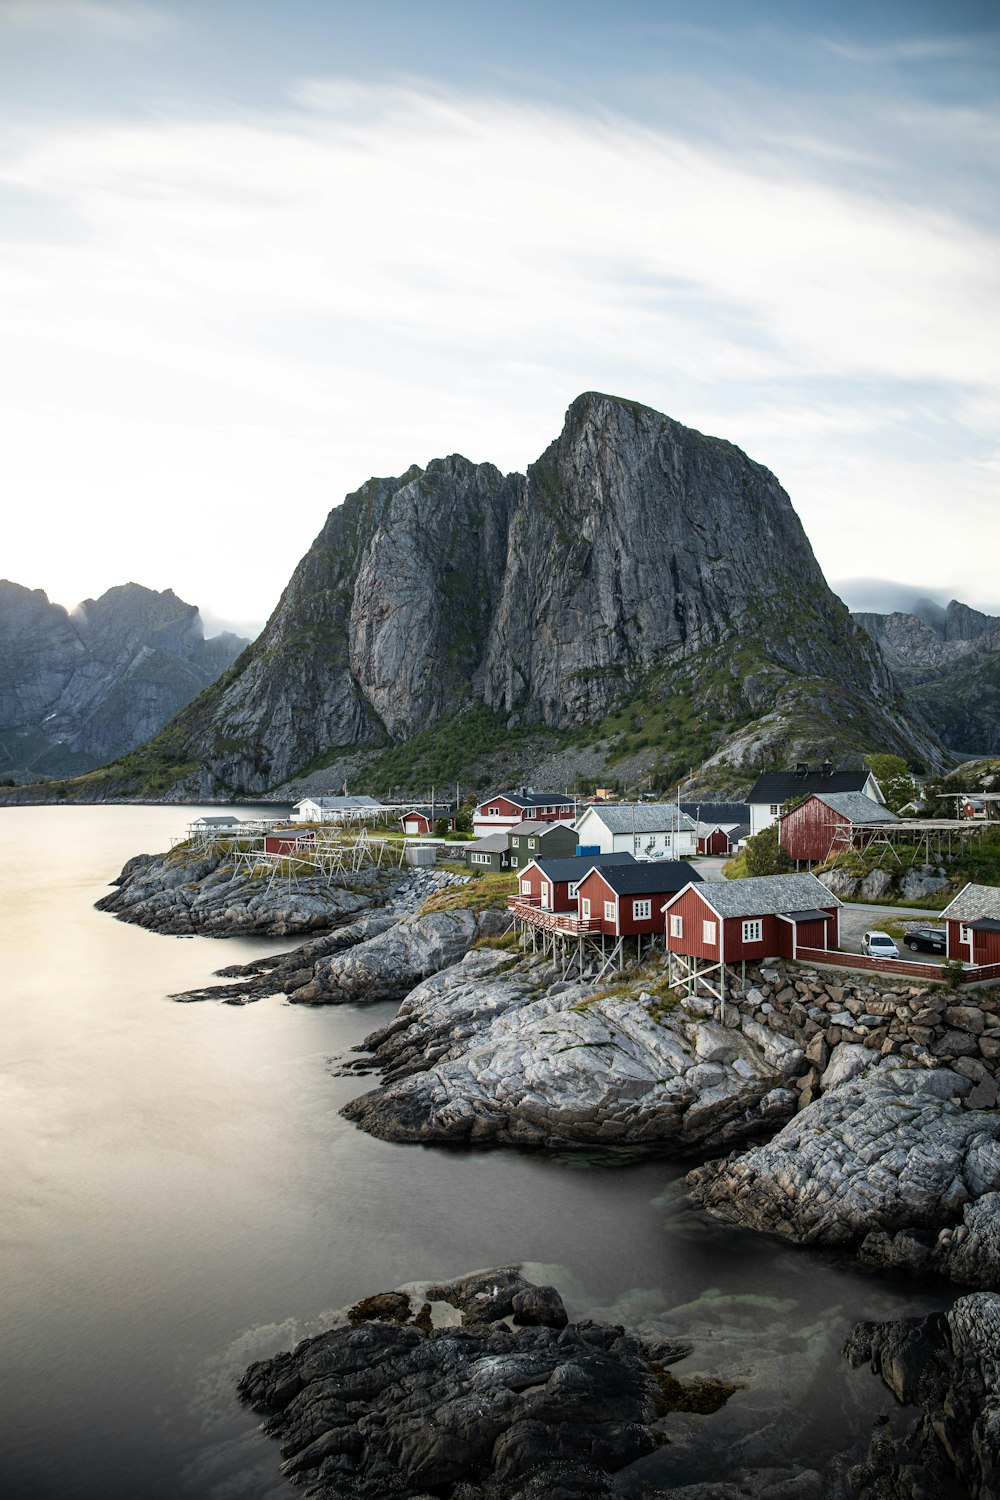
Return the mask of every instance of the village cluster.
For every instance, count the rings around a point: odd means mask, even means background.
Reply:
[[[760,775],[744,802],[613,802],[603,792],[582,802],[564,793],[525,787],[496,793],[475,805],[471,837],[458,839],[459,808],[451,802],[396,806],[367,796],[312,796],[297,802],[286,827],[248,825],[233,817],[200,819],[188,833],[215,836],[256,834],[265,859],[296,858],[327,874],[380,862],[387,849],[399,849],[398,863],[434,865],[440,855],[463,861],[472,875],[508,872],[517,879],[508,904],[514,926],[526,942],[549,950],[566,971],[599,956],[602,973],[657,942],[665,947],[673,977],[699,987],[733,966],[780,958],[856,968],[885,968],[922,977],[941,973],[932,965],[840,952],[841,901],[809,868],[848,851],[924,841],[928,855],[973,832],[984,814],[983,800],[965,797],[956,818],[900,818],[890,810],[873,771],[837,771],[829,762],[816,771],[806,766]],[[939,916],[945,925],[947,958],[964,964],[966,981],[1000,977],[1000,888],[969,883]],[[780,846],[795,869],[788,873],[707,881],[693,862],[700,856],[732,856],[747,840],[777,823]],[[406,844],[372,833],[378,823],[398,825]]]

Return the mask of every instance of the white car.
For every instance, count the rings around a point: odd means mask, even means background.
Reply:
[[[900,955],[897,945],[887,933],[877,930],[864,932],[862,940],[862,952],[868,956],[880,958],[898,959]]]

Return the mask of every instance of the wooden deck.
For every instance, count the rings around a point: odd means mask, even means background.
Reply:
[[[584,920],[569,912],[554,912],[541,908],[536,898],[513,896],[508,898],[508,908],[515,918],[541,930],[571,936],[583,936],[601,932],[600,919],[593,918]]]

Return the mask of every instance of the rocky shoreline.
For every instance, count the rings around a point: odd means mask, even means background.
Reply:
[[[264,1418],[263,1431],[280,1444],[282,1475],[316,1500],[425,1500],[432,1494],[459,1500],[607,1500],[668,1495],[686,1500],[845,1500],[992,1500],[1000,1472],[1000,1296],[986,1292],[961,1298],[943,1314],[855,1326],[829,1350],[855,1370],[868,1363],[900,1404],[898,1416],[876,1415],[870,1437],[842,1438],[839,1450],[802,1460],[804,1437],[794,1414],[805,1393],[820,1383],[835,1324],[828,1321],[806,1343],[777,1324],[748,1341],[747,1308],[733,1298],[706,1328],[697,1303],[628,1328],[617,1322],[571,1319],[556,1286],[532,1283],[518,1266],[504,1266],[441,1283],[418,1283],[369,1296],[336,1316],[328,1330],[247,1369],[237,1385],[240,1399]]]

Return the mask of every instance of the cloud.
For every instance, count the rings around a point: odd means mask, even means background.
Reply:
[[[205,600],[230,619],[264,614],[328,508],[372,472],[394,472],[458,448],[511,469],[537,457],[579,389],[615,389],[738,442],[786,482],[825,565],[843,573],[874,546],[889,556],[917,517],[940,514],[940,496],[971,524],[992,525],[993,486],[986,460],[1000,385],[1000,348],[983,334],[1000,312],[996,237],[931,204],[921,207],[871,193],[860,162],[834,183],[728,143],[699,142],[607,112],[593,116],[403,81],[375,86],[334,79],[304,82],[284,109],[12,131],[0,161],[0,187],[40,195],[70,227],[64,237],[0,243],[0,396],[11,415],[4,488],[22,499],[21,548],[37,547],[37,508],[60,507],[63,547],[74,565],[96,514],[117,548],[145,549],[157,574],[142,581]],[[970,558],[970,581],[992,564]],[[901,568],[921,566],[905,548]]]
[[[982,60],[984,52],[996,51],[1000,34],[996,31],[988,31],[981,34],[962,33],[953,35],[898,38],[882,44],[866,45],[827,38],[822,43],[832,53],[849,61],[874,65],[901,63],[934,63],[953,60],[974,61]]]
[[[0,0],[0,24],[28,32],[62,33],[68,30],[86,30],[121,39],[143,39],[159,34],[171,28],[171,20],[164,12],[134,0],[127,4],[106,3],[102,0]]]

